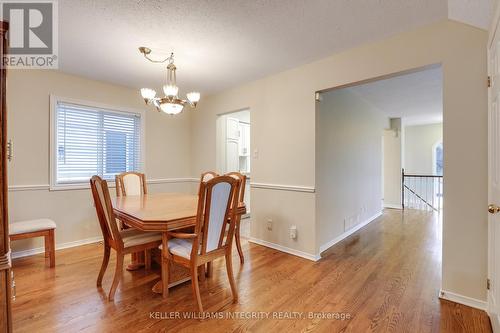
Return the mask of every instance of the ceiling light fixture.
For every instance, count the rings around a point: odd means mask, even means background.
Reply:
[[[176,66],[174,65],[173,52],[168,58],[161,60],[155,60],[149,57],[151,49],[144,47],[139,47],[140,54],[143,54],[146,59],[154,63],[164,63],[168,61],[166,79],[166,83],[163,87],[164,97],[156,97],[156,91],[149,88],[142,88],[140,91],[144,100],[147,105],[152,105],[159,111],[172,115],[178,114],[182,112],[186,104],[195,109],[200,99],[200,92],[190,92],[186,94],[187,100],[179,99],[178,94],[179,89],[176,83]]]

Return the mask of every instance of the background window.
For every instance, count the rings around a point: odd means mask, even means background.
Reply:
[[[440,143],[439,143],[435,145],[433,155],[434,153],[434,162],[435,160],[434,170],[436,175],[443,175],[443,145],[441,141]]]
[[[126,171],[136,171],[141,170],[141,114],[117,111],[108,109],[66,102],[58,100],[53,104],[55,120],[53,132],[55,149],[51,150],[57,156],[52,156],[53,162],[52,169],[53,179],[51,185],[86,184],[92,175],[98,175],[109,180],[113,180],[116,174]]]

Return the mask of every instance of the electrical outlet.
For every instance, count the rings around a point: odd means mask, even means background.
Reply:
[[[268,219],[267,222],[267,229],[270,231],[272,231],[273,227],[273,221],[272,219]]]
[[[290,238],[292,239],[296,239],[297,237],[297,227],[294,225],[293,224],[290,228]]]
[[[258,149],[254,149],[253,153],[253,157],[254,159],[258,159],[259,155],[259,153]]]

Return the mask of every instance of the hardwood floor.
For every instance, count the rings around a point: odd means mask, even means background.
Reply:
[[[103,250],[102,245],[96,244],[58,251],[56,269],[46,269],[43,254],[14,261],[15,280],[17,284],[17,298],[13,304],[14,332],[154,332],[159,331],[192,332],[452,332],[491,332],[490,322],[485,312],[438,299],[441,269],[441,225],[437,216],[426,212],[387,210],[383,216],[324,253],[324,257],[316,263],[260,246],[244,242],[245,264],[240,266],[237,252],[234,251],[233,265],[239,293],[239,304],[224,304],[232,298],[223,260],[218,260],[214,265],[214,277],[200,284],[202,301],[207,311],[223,310],[218,315],[233,315],[241,318],[207,319],[177,319],[168,317],[191,315],[196,308],[189,282],[173,288],[167,301],[151,293],[151,288],[158,279],[159,270],[126,272],[113,303],[105,301],[105,291],[98,291],[95,285]],[[349,319],[334,319],[308,318],[310,312],[319,315],[349,314]],[[107,292],[111,283],[114,260],[113,255],[103,284]],[[265,317],[269,312],[269,319],[245,318],[251,315],[258,316]],[[272,318],[281,315],[295,318]]]

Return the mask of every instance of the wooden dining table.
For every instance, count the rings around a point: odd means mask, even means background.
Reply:
[[[137,196],[123,196],[115,198],[113,204],[114,212],[117,218],[130,227],[147,232],[162,232],[162,240],[165,245],[167,242],[167,232],[192,227],[196,224],[196,219],[198,200],[198,196],[196,195],[177,193],[156,193]],[[190,279],[190,272],[185,268],[178,265],[172,264],[169,270],[169,288]],[[241,203],[238,208],[237,215],[242,215],[246,213],[245,203]],[[162,284],[160,280],[153,288],[154,293],[162,293]],[[163,255],[167,255],[164,251],[168,250],[163,247]]]

